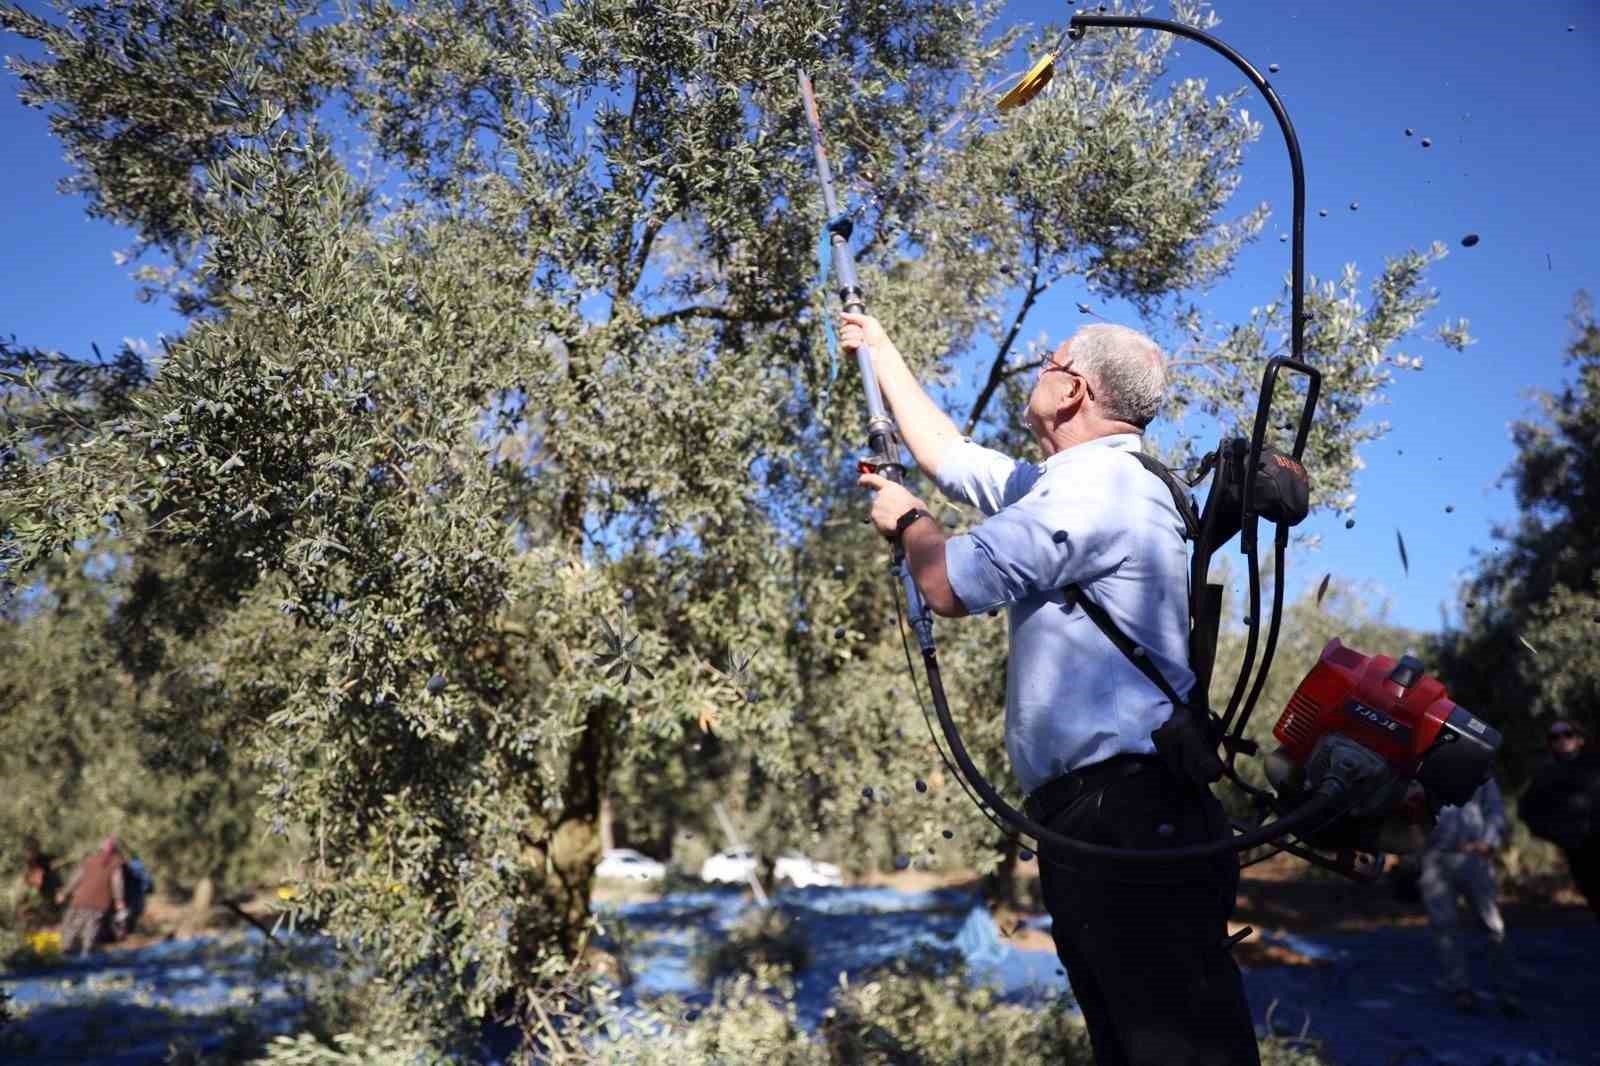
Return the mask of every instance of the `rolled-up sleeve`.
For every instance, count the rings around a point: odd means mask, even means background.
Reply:
[[[1113,494],[1072,492],[1054,478],[967,532],[949,539],[945,546],[947,576],[951,587],[969,613],[991,610],[1067,584],[1090,582],[1115,571],[1126,559],[1126,539],[1112,512],[1115,502]]]
[[[984,515],[993,515],[1004,506],[1007,488],[1017,469],[1019,461],[994,450],[979,445],[969,437],[960,437],[947,445],[941,454],[933,474],[933,481],[946,497],[957,503],[977,507]]]

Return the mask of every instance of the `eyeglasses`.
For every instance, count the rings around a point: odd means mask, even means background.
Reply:
[[[1579,735],[1576,731],[1568,729],[1560,729],[1556,730],[1551,730],[1548,734],[1548,738],[1552,741],[1556,741],[1575,737]]]
[[[1040,380],[1046,374],[1053,371],[1065,373],[1077,377],[1084,382],[1087,394],[1092,399],[1094,394],[1087,378],[1080,373],[1072,369],[1070,364],[1062,365],[1054,363],[1052,357],[1046,357],[1040,368],[1039,375]]]

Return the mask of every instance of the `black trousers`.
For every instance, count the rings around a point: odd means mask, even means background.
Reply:
[[[1086,1022],[1097,1066],[1260,1066],[1256,1036],[1239,969],[1225,944],[1227,919],[1234,911],[1239,874],[1235,853],[1178,865],[1133,864],[1075,857],[1040,842],[1041,893],[1053,920],[1052,936]],[[1222,805],[1204,788],[1177,779],[1153,761],[1132,774],[1121,774],[1068,808],[1047,816],[1046,826],[1068,837],[1117,848],[1165,848],[1222,839],[1229,833]]]
[[[1578,847],[1564,851],[1571,874],[1579,891],[1596,917],[1600,919],[1600,833],[1591,833]]]

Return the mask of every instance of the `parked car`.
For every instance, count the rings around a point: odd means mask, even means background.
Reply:
[[[744,883],[757,868],[757,859],[751,848],[739,847],[720,852],[709,857],[702,865],[700,872],[701,879],[706,881]]]
[[[834,864],[816,861],[795,853],[790,853],[777,859],[774,865],[774,879],[779,882],[787,881],[798,887],[842,885],[843,881],[840,868]],[[750,847],[738,847],[714,854],[703,863],[700,873],[702,880],[719,882],[744,883],[757,870],[758,858]]]
[[[619,848],[605,851],[595,871],[597,878],[620,880],[645,881],[658,880],[665,877],[667,870],[665,864],[647,857],[633,849]]]
[[[839,886],[843,884],[842,872],[837,865],[810,859],[794,852],[777,859],[773,875],[777,881],[788,881],[797,887],[826,886]]]

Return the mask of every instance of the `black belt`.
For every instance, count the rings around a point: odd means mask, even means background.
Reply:
[[[1124,753],[1053,778],[1030,793],[1024,803],[1024,811],[1031,820],[1043,824],[1079,800],[1096,792],[1115,780],[1153,769],[1164,769],[1161,757],[1155,754]]]

